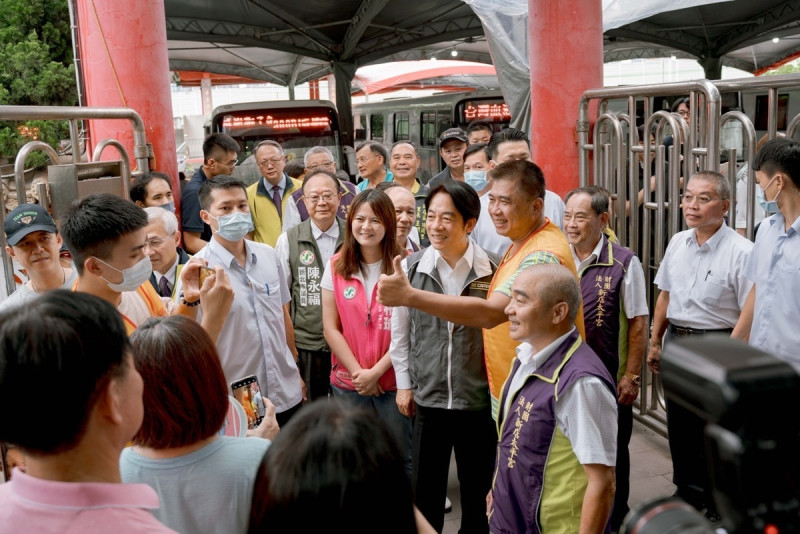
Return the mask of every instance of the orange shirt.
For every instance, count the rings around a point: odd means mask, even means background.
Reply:
[[[545,224],[539,229],[529,236],[520,249],[510,256],[506,253],[493,278],[489,291],[490,296],[495,290],[511,298],[511,286],[519,272],[531,265],[545,263],[559,263],[569,268],[577,276],[577,272],[569,245],[561,230],[547,219]],[[493,418],[497,416],[498,401],[516,355],[516,348],[520,342],[510,338],[509,322],[507,321],[491,329],[483,329],[484,347],[491,397]],[[581,336],[585,338],[582,306],[577,315],[575,323]]]

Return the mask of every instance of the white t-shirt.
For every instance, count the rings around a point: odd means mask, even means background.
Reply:
[[[371,299],[373,291],[379,279],[381,273],[382,261],[372,264],[360,263],[361,268],[359,272],[355,274],[353,278],[357,279],[364,285],[367,302],[368,307],[371,303]],[[334,268],[329,260],[328,265],[323,274],[322,279],[320,284],[322,288],[330,291],[334,291],[332,273]]]

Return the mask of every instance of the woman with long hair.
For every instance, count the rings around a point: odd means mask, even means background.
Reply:
[[[130,337],[135,365],[144,382],[143,398],[144,414],[142,425],[133,440],[134,446],[124,450],[119,461],[123,482],[149,483],[159,495],[160,507],[152,512],[162,523],[179,532],[206,533],[241,533],[246,532],[254,482],[259,464],[270,443],[269,439],[229,437],[219,434],[229,408],[228,389],[214,343],[198,323],[181,315],[150,319],[139,327]],[[274,407],[268,403],[272,431],[261,434],[270,438],[277,434]]]
[[[391,342],[391,308],[386,308],[377,301],[377,283],[381,274],[391,274],[393,270],[393,258],[400,253],[396,241],[396,217],[393,204],[385,193],[369,188],[355,198],[349,209],[344,242],[338,254],[332,256],[321,280],[324,336],[332,351],[331,387],[334,396],[347,398],[359,405],[374,409],[396,434],[400,447],[410,455],[411,420],[400,413],[396,404],[396,380],[388,350]]]

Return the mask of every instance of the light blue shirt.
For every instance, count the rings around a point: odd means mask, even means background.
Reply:
[[[745,276],[755,283],[756,296],[753,320],[749,340],[750,344],[787,362],[800,372],[800,329],[797,322],[800,317],[800,217],[785,231],[785,220],[782,214],[778,213],[763,221],[759,228],[754,247],[745,270]]]
[[[159,459],[144,457],[130,448],[124,449],[120,457],[120,471],[123,482],[149,484],[158,493],[160,508],[151,511],[155,517],[170,528],[182,533],[193,533],[246,534],[248,526],[254,483],[259,464],[270,444],[269,440],[254,437],[250,438],[219,437],[200,449],[178,457]]]
[[[284,273],[274,249],[265,244],[244,240],[247,254],[246,264],[243,269],[231,254],[212,237],[211,241],[193,257],[208,260],[209,266],[215,267],[221,265],[229,276],[234,293],[234,302],[216,343],[226,380],[229,384],[250,375],[256,375],[262,395],[270,399],[279,413],[298,405],[302,401],[301,380],[294,359],[287,345],[283,307],[291,298]],[[180,295],[180,286],[175,295]]]
[[[369,180],[365,179],[356,186],[359,191],[363,191],[367,189],[369,184]],[[392,172],[387,170],[387,173],[384,182],[389,182],[393,181],[393,174]]]

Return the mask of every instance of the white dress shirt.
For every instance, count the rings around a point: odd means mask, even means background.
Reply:
[[[698,245],[694,229],[679,232],[670,241],[654,281],[661,291],[669,291],[669,304],[667,310],[667,319],[677,326],[699,329],[717,329],[734,328],[753,283],[743,275],[753,244],[723,223],[717,232],[702,245]]]
[[[235,257],[212,237],[208,245],[198,252],[195,257],[207,260],[210,266],[221,265],[227,273],[234,292],[234,301],[217,342],[217,346],[226,381],[230,383],[250,375],[256,375],[263,395],[271,400],[279,413],[298,405],[302,401],[301,380],[294,359],[287,345],[283,306],[291,300],[283,268],[273,248],[265,244],[244,240],[246,251],[246,262],[244,267],[240,266]],[[179,285],[176,295],[181,295]]]

